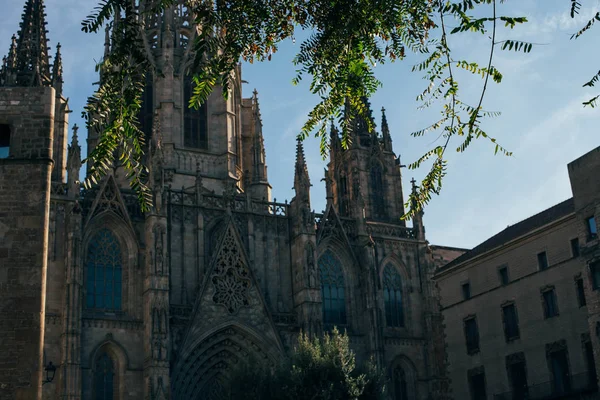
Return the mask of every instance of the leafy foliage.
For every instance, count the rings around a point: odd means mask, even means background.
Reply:
[[[576,39],[592,28],[596,21],[600,21],[600,12],[597,12],[594,17],[589,20],[580,30],[572,35],[570,39]],[[571,0],[572,3],[570,13],[571,18],[575,18],[575,17],[579,12],[581,5],[580,1],[576,0]],[[584,102],[583,103],[584,107],[587,106],[594,108],[598,106],[598,100],[600,99],[600,95],[597,95],[592,98]],[[582,87],[594,87],[600,78],[600,70],[587,82]]]
[[[343,399],[366,400],[383,398],[385,387],[382,374],[370,363],[360,367],[356,365],[355,356],[349,346],[349,337],[334,330],[331,335],[327,334],[322,338],[309,339],[306,335],[302,335],[290,358],[272,370],[255,360],[239,365],[230,378],[230,399],[265,400],[296,399],[300,400],[319,399]]]
[[[341,127],[343,147],[351,145],[354,117],[367,121],[369,131],[375,127],[368,115],[367,99],[382,85],[373,72],[376,65],[404,59],[409,52],[426,57],[413,70],[423,73],[429,85],[417,99],[425,108],[441,102],[442,119],[426,129],[415,133],[415,137],[439,129],[444,141],[408,167],[415,168],[431,161],[430,171],[407,201],[408,218],[424,206],[434,193],[439,193],[446,168],[445,150],[452,139],[462,136],[458,151],[465,151],[474,138],[486,138],[494,145],[495,153],[511,155],[481,128],[481,119],[498,114],[483,111],[482,105],[489,77],[499,84],[503,76],[492,64],[494,48],[502,43],[501,50],[531,51],[533,44],[511,40],[495,42],[498,22],[510,28],[527,21],[524,17],[497,16],[495,0],[268,0],[150,0],[135,2],[128,0],[101,0],[93,12],[83,23],[83,31],[96,32],[110,22],[114,46],[98,67],[102,77],[100,88],[90,100],[87,110],[88,125],[101,134],[100,145],[90,154],[94,164],[88,182],[96,180],[112,166],[114,149],[124,147],[124,162],[145,209],[150,205],[143,163],[143,134],[137,129],[136,112],[140,107],[141,87],[144,77],[152,68],[139,43],[144,30],[141,23],[148,15],[158,13],[177,2],[184,3],[200,28],[191,45],[194,56],[190,71],[194,76],[195,87],[190,107],[199,107],[214,89],[220,88],[224,97],[228,96],[233,74],[240,59],[250,62],[270,60],[284,39],[294,40],[296,29],[311,31],[310,36],[302,43],[293,62],[297,69],[293,83],[298,83],[308,75],[311,79],[309,90],[319,98],[298,135],[302,140],[313,134],[321,140],[321,154],[326,157],[329,145],[326,127],[333,117]],[[483,68],[471,61],[453,60],[448,36],[468,33],[487,34],[491,28],[490,58]],[[484,82],[477,106],[469,106],[459,98],[459,84],[454,73],[455,68],[464,69],[482,77]],[[492,6],[488,16],[476,17],[467,14],[482,6]],[[453,29],[446,28],[448,20],[459,21]]]

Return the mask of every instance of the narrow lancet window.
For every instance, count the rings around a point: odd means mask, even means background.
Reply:
[[[323,321],[325,325],[346,325],[346,319],[345,290],[344,276],[341,264],[337,257],[328,249],[319,260],[319,266],[321,278],[321,284],[323,311]]]

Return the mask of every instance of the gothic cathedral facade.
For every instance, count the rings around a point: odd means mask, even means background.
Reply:
[[[347,331],[359,361],[371,358],[388,373],[390,399],[444,399],[448,397],[443,330],[437,291],[431,279],[440,249],[427,243],[421,213],[407,226],[400,218],[404,211],[400,163],[393,150],[391,134],[383,112],[380,133],[368,131],[364,122],[357,119],[351,148],[343,149],[335,126],[331,127],[330,160],[324,176],[327,192],[327,209],[318,215],[311,210],[310,182],[301,141],[297,145],[294,181],[295,196],[288,204],[271,201],[258,94],[243,98],[241,66],[235,72],[229,99],[225,100],[218,89],[198,111],[187,107],[193,85],[187,70],[192,56],[187,45],[196,32],[182,3],[146,21],[145,49],[157,73],[149,76],[139,122],[147,138],[153,209],[142,214],[136,195],[130,189],[122,167],[117,167],[93,188],[83,190],[79,181],[82,156],[76,127],[68,146],[68,105],[62,90],[61,54],[58,46],[53,66],[48,62],[43,0],[26,0],[21,31],[15,38],[0,73],[0,87],[21,89],[14,96],[44,87],[54,89],[52,158],[47,231],[48,240],[44,356],[59,366],[54,383],[43,387],[44,399],[132,399],[220,400],[232,366],[251,357],[273,364],[289,353],[301,331],[317,336],[335,326]],[[0,123],[13,139],[18,137],[20,125],[11,124],[10,109],[0,109]],[[99,136],[91,130],[87,136],[88,152],[95,147]],[[17,142],[7,141],[7,160]],[[110,34],[107,30],[106,52],[110,52]]]

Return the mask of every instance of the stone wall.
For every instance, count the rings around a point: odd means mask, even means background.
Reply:
[[[573,212],[561,219],[541,228],[535,233],[522,237],[510,244],[438,274],[436,278],[441,292],[452,393],[455,399],[470,399],[468,371],[478,367],[484,366],[487,396],[499,395],[512,391],[506,367],[506,357],[523,351],[525,358],[528,384],[532,395],[535,390],[551,390],[552,374],[547,364],[546,345],[566,340],[571,376],[578,381],[585,378],[589,368],[586,361],[582,338],[588,331],[586,306],[580,307],[577,294],[576,280],[581,276],[581,257],[572,255],[570,241],[578,236],[578,226],[575,216]],[[519,330],[519,338],[506,341],[502,316],[502,305],[513,303],[516,308]],[[465,317],[476,317],[479,334],[479,350],[473,354],[467,353],[464,325]],[[554,287],[559,315],[545,320],[541,289]],[[541,272],[538,267],[537,254],[546,250],[549,267]],[[509,283],[505,285],[501,283],[498,269],[501,265],[508,267]],[[470,282],[471,299],[463,299],[462,284]]]
[[[45,303],[50,187],[52,160],[55,91],[51,88],[0,88],[0,124],[9,124],[11,132],[9,158],[0,160],[0,399],[40,399],[42,374]]]

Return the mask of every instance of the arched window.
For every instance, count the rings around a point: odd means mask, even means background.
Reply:
[[[323,323],[329,325],[346,325],[345,286],[343,272],[340,262],[330,250],[327,250],[318,261],[321,279],[321,285],[323,312]]]
[[[384,295],[386,322],[387,326],[392,327],[404,327],[404,313],[402,293],[402,279],[396,268],[391,264],[387,264],[384,270],[383,277]]]
[[[199,149],[208,149],[208,142],[207,109],[206,101],[197,109],[188,107],[191,97],[192,99],[193,91],[195,85],[191,77],[186,77],[184,80],[184,102],[183,106],[184,112],[184,146],[187,147]]]
[[[86,263],[86,287],[87,291],[86,304],[87,308],[92,308],[110,310],[120,310],[122,305],[122,256],[120,246],[118,241],[114,234],[108,229],[102,229],[96,233],[90,242],[88,247]]]
[[[371,168],[370,177],[371,193],[373,213],[373,217],[376,219],[384,219],[386,215],[385,206],[385,196],[384,187],[382,167],[377,163]]]
[[[98,357],[94,366],[94,400],[115,400],[119,397],[116,394],[116,387],[117,389],[115,374],[115,367],[113,359],[105,352]]]
[[[408,393],[408,383],[406,373],[404,369],[398,364],[393,371],[393,394],[395,400],[409,400]]]

